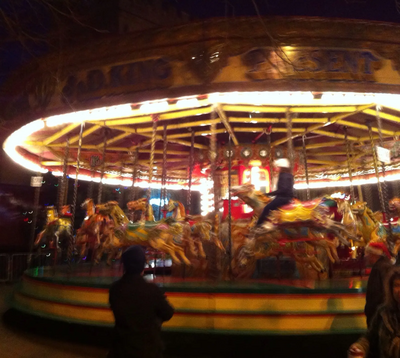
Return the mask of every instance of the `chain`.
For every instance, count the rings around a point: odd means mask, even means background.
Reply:
[[[103,180],[105,169],[106,158],[107,138],[107,130],[108,129],[104,128],[103,151],[102,154],[102,159],[103,159],[102,163],[100,179],[98,193],[98,197],[97,202],[99,205],[102,201],[102,194]]]
[[[291,168],[293,171],[294,165],[294,156],[293,147],[292,128],[292,116],[288,109],[286,112],[287,126],[288,149],[288,157],[290,162]]]
[[[37,219],[39,208],[39,202],[40,196],[41,186],[39,186],[34,188],[34,203],[32,223],[31,235],[30,248],[30,254],[28,257],[27,261],[28,267],[30,266],[31,262],[34,245],[36,229]],[[42,159],[42,153],[39,158],[39,166],[41,165]],[[36,176],[42,176],[42,172],[38,171]]]
[[[370,143],[371,143],[373,158],[373,162],[375,173],[377,180],[378,191],[381,209],[383,212],[387,212],[385,211],[386,205],[384,199],[381,182],[380,183],[380,178],[378,168],[378,163],[376,150],[374,142],[372,130],[370,124],[368,124]]]
[[[70,270],[71,268],[71,263],[73,251],[73,236],[75,221],[76,210],[77,202],[78,180],[79,173],[80,167],[80,159],[82,143],[82,138],[83,132],[85,125],[82,121],[81,125],[78,144],[77,159],[76,157],[77,162],[76,169],[76,175],[74,185],[73,200],[72,204],[71,227],[71,234],[69,239],[67,256],[67,260],[69,268]]]
[[[385,163],[381,161],[382,174],[383,180],[381,184],[382,196],[384,205],[383,208],[382,208],[386,216],[386,219],[388,223],[389,235],[390,240],[392,241],[393,237],[392,233],[391,218],[391,214],[388,205],[389,200],[387,183],[385,179],[386,173]],[[379,106],[376,106],[376,118],[378,127],[379,143],[380,147],[384,148],[384,144],[382,130],[382,122],[380,116],[380,110]]]
[[[188,184],[187,201],[187,213],[190,214],[192,210],[191,205],[191,194],[192,180],[194,161],[194,145],[195,133],[192,129],[191,136],[191,142],[189,166],[189,180]]]
[[[161,183],[160,197],[159,214],[159,221],[163,217],[162,210],[164,207],[166,203],[166,175],[167,153],[167,126],[165,123],[163,131],[163,154],[162,162]]]
[[[61,194],[62,182],[63,177],[61,176],[60,175],[57,179],[57,204],[56,206],[58,211],[60,207],[61,208],[60,202],[61,198]]]
[[[147,200],[146,217],[149,217],[149,211],[151,196],[151,187],[153,176],[154,157],[156,138],[157,128],[158,116],[156,115],[152,115],[153,126],[152,131],[152,138],[151,145],[150,158],[148,176],[148,181]]]
[[[61,184],[59,201],[58,212],[62,212],[61,211],[62,206],[66,204],[66,198],[67,178],[67,173],[69,154],[69,148],[70,146],[69,139],[67,136],[64,155],[63,170],[63,174]]]
[[[308,165],[306,148],[305,141],[305,137],[303,134],[302,138],[303,156],[305,172],[306,184],[307,184],[306,195],[306,199],[310,201],[310,197],[309,180]]]
[[[231,136],[229,136],[228,151],[229,155],[228,156],[228,228],[229,250],[229,273],[231,278],[233,276],[232,269],[232,239],[231,234],[232,226],[231,205],[231,189],[232,185],[231,181],[232,169],[232,143]]]
[[[373,202],[372,185],[370,184],[368,184],[361,187],[364,187],[365,197],[366,201],[368,205],[368,207],[373,208]]]
[[[132,184],[130,188],[130,201],[134,201],[135,199],[135,189],[134,185],[136,180],[137,174],[137,165],[139,153],[139,146],[138,146],[135,151],[135,153],[131,152],[131,156],[133,165],[132,174]]]
[[[124,187],[122,183],[124,177],[123,176],[123,172],[124,164],[122,161],[120,171],[120,188],[118,198],[118,202],[120,207],[123,207],[124,191]]]
[[[210,153],[209,153],[211,165],[211,179],[213,180],[214,194],[214,207],[216,213],[217,195],[216,197],[217,192],[216,187],[216,168],[217,146],[216,129],[216,125],[214,122],[210,127],[211,131],[210,146]],[[215,112],[213,112],[212,117],[215,116]]]
[[[213,192],[214,196],[213,200],[214,204],[214,225],[213,229],[215,234],[219,239],[219,234],[220,220],[219,211],[217,207],[218,203],[218,186],[216,174],[217,164],[217,138],[216,131],[217,127],[215,122],[210,127],[211,131],[210,146],[210,150],[209,155],[211,166],[211,178],[213,182]],[[219,273],[220,259],[219,251],[216,249],[214,264],[215,272],[212,273],[217,277]],[[211,118],[213,121],[216,117],[216,113],[214,109],[211,114]]]
[[[397,179],[396,181],[392,181],[392,191],[393,197],[399,197],[400,194],[399,189],[400,191],[399,182]]]
[[[131,157],[133,166],[132,171],[132,182],[131,186],[129,190],[129,201],[134,201],[135,199],[135,184],[137,173],[137,165],[139,153],[139,146],[137,146],[135,152],[129,152],[129,153]],[[134,222],[134,213],[132,210],[130,220]]]
[[[167,199],[167,195],[166,184],[167,180],[166,176],[167,172],[167,143],[168,145],[167,138],[167,126],[165,123],[164,127],[163,138],[163,158],[162,177],[162,199],[165,206]]]
[[[350,153],[350,143],[348,139],[347,127],[344,127],[345,138],[346,150],[347,162],[348,170],[350,185],[350,192],[351,198],[354,203],[355,200],[355,195],[352,177],[352,165]]]
[[[274,173],[273,170],[273,152],[271,144],[271,140],[272,128],[270,128],[268,133],[267,134],[267,144],[268,152],[269,156],[268,156],[270,176],[270,184],[272,188],[273,182]]]
[[[93,194],[93,180],[95,173],[94,167],[93,169],[92,167],[91,174],[91,180],[89,184],[88,193],[88,198],[92,198]]]

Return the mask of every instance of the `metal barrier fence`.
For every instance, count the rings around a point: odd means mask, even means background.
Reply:
[[[14,282],[20,279],[25,271],[28,269],[38,270],[38,274],[44,267],[54,266],[55,257],[53,251],[46,251],[48,252],[36,253],[22,253],[0,254],[0,282]],[[172,264],[171,260],[167,259],[165,253],[153,250],[148,250],[146,254],[147,263],[145,270],[154,274],[162,272],[165,276],[166,269],[170,268]],[[58,264],[64,264],[67,262],[61,262],[58,259]]]
[[[43,253],[39,254],[35,253],[15,253],[11,254],[0,254],[0,282],[12,282],[16,281],[21,278],[25,270],[29,268],[35,269],[35,268],[39,269],[52,264],[52,258],[50,258],[48,253]]]
[[[0,254],[0,282],[6,282],[10,281],[10,273],[11,271],[10,266],[11,262],[10,255],[6,254]]]

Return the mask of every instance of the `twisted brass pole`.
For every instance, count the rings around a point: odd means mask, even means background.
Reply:
[[[308,166],[306,149],[305,142],[305,136],[302,137],[303,154],[304,166],[305,170],[306,186],[307,184],[306,192],[306,196],[307,200],[310,200],[310,196],[309,179]]]
[[[353,203],[355,200],[355,195],[352,177],[352,166],[350,152],[350,144],[348,138],[347,127],[344,127],[345,136],[346,152],[347,161],[348,171],[350,186],[350,193]]]

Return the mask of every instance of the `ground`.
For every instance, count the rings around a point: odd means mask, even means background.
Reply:
[[[106,357],[111,334],[111,329],[62,323],[27,315],[9,309],[6,298],[12,293],[12,285],[0,284],[0,313],[3,318],[0,323],[0,358],[101,358]],[[169,333],[164,333],[164,339],[166,346],[165,358],[223,358],[248,357],[252,356],[274,358],[309,358],[313,357],[336,358],[346,357],[349,345],[357,339],[358,335],[333,335],[285,337],[245,336]]]
[[[0,324],[0,350],[2,358],[84,358],[92,358],[106,357],[107,351],[106,347],[102,347],[94,345],[82,344],[75,340],[63,339],[57,327],[45,327],[37,320],[29,318],[14,311],[8,310],[7,298],[12,291],[12,285],[0,284],[0,310],[3,318]],[[65,336],[68,336],[69,331],[65,331]]]

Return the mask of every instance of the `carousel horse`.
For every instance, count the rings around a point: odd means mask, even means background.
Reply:
[[[400,217],[400,198],[396,197],[395,197],[389,201],[389,209],[397,213],[397,216]]]
[[[357,223],[356,217],[355,217],[349,202],[348,200],[340,199],[333,199],[337,202],[338,212],[342,215],[342,219],[341,222],[349,233],[356,237],[359,233],[359,229]]]
[[[350,206],[352,211],[355,215],[357,219],[358,231],[358,235],[362,237],[362,242],[365,246],[371,241],[386,241],[387,232],[382,223],[376,219],[376,214],[372,212],[372,210],[368,208],[367,203],[363,202],[357,202]]]
[[[151,205],[147,206],[147,198],[142,198],[135,201],[128,202],[127,206],[130,211],[134,211],[139,210],[142,212],[142,221],[145,222],[145,221],[153,223],[155,222],[152,206]],[[162,220],[160,223],[162,222],[166,224],[178,224],[182,226],[182,230],[183,236],[181,242],[183,246],[188,245],[190,251],[193,255],[195,254],[194,245],[193,241],[191,237],[190,227],[188,223],[184,221],[184,217],[180,216],[179,215],[179,219],[174,219],[173,221],[169,220]],[[184,213],[184,206],[183,211]],[[145,211],[148,210],[148,212]]]
[[[152,205],[147,205],[147,198],[142,198],[135,201],[131,201],[127,203],[127,207],[129,211],[135,211],[140,210],[142,214],[141,220],[148,221],[155,221],[154,213],[153,210]]]
[[[212,242],[216,247],[222,251],[226,251],[218,237],[212,230],[212,220],[206,219],[200,216],[186,216],[186,211],[184,205],[180,202],[170,199],[166,208],[167,212],[172,212],[172,218],[179,222],[188,221],[188,220],[194,223],[190,226],[191,232],[192,241],[195,246],[200,257],[205,258],[206,256],[204,251],[203,242]]]
[[[331,219],[330,210],[331,205],[337,205],[331,199],[325,198],[302,203],[296,201],[270,213],[268,222],[264,223],[261,228],[254,230],[247,237],[240,260],[242,265],[247,262],[246,256],[251,256],[256,249],[257,244],[262,243],[269,243],[273,242],[281,244],[303,242],[315,247],[320,247],[325,250],[329,258],[333,262],[338,259],[336,250],[336,246],[332,240],[328,239],[328,235],[332,234],[336,237],[343,243],[348,246],[349,244],[346,238],[357,239],[347,231],[344,225]],[[265,201],[260,194],[254,190],[254,186],[247,184],[233,189],[233,195],[237,196],[252,207],[254,204],[255,213],[261,212],[261,206],[265,205]],[[318,262],[316,257],[306,258],[314,262],[313,268],[322,267]],[[300,256],[294,257],[300,260]]]
[[[58,214],[54,206],[47,206],[46,209],[47,215],[46,220],[46,224],[43,230],[38,234],[34,243],[34,247],[46,248],[55,250],[55,252],[62,251],[62,248],[66,250],[72,237],[71,216],[69,212],[69,205],[62,207],[61,213],[61,217],[58,217]]]
[[[162,221],[160,222],[142,221],[135,223],[130,223],[126,215],[116,202],[109,202],[103,205],[103,208],[108,211],[114,225],[109,246],[114,251],[134,245],[139,245],[146,246],[159,251],[169,254],[174,262],[180,264],[182,262],[190,266],[190,262],[187,258],[182,247],[183,230],[182,225],[175,223],[168,224]]]
[[[80,247],[79,252],[79,258],[82,259],[87,253],[90,248],[92,251],[95,263],[99,263],[102,254],[109,240],[110,232],[109,228],[111,221],[107,214],[108,213],[98,213],[92,199],[88,198],[80,206],[86,210],[86,215],[80,229],[77,230],[76,241],[76,246]]]

